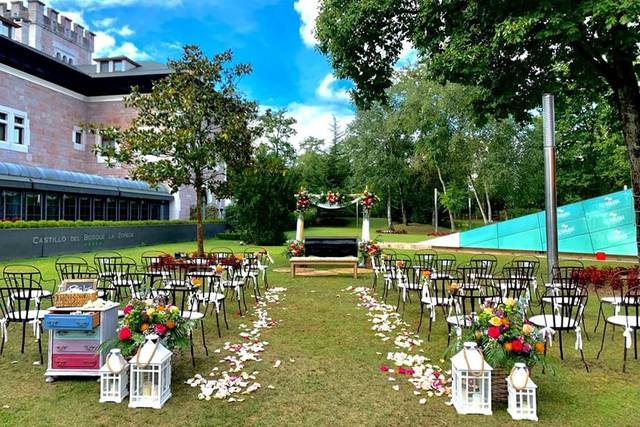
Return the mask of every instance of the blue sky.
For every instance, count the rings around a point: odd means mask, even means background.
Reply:
[[[160,62],[180,56],[184,44],[197,44],[209,55],[232,48],[237,62],[250,63],[253,67],[253,73],[241,81],[240,86],[248,97],[258,102],[262,108],[285,108],[297,120],[295,144],[309,135],[329,140],[329,124],[334,114],[343,128],[354,118],[354,108],[347,93],[350,83],[336,80],[327,59],[317,51],[315,39],[313,35],[319,0],[43,0],[47,5],[96,33],[95,56],[125,55],[136,60],[154,60]],[[415,61],[416,55],[407,42],[397,66],[402,66]]]
[[[328,60],[316,50],[313,34],[314,22],[320,0],[44,0],[47,4],[75,21],[79,21],[96,34],[96,55],[102,56],[123,54],[138,60],[153,60],[161,62],[180,56],[182,44],[198,44],[208,55],[227,49],[233,49],[236,61],[251,63],[254,73],[241,82],[241,87],[248,97],[255,100],[263,107],[284,108],[298,121],[296,142],[307,136],[329,137],[328,127],[333,113],[344,127],[353,118],[353,108],[346,91],[350,83],[334,80]]]

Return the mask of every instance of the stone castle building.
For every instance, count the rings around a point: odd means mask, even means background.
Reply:
[[[145,91],[151,90],[153,81],[167,75],[170,71],[166,65],[149,61],[138,62],[126,57],[93,58],[95,34],[37,0],[0,3],[0,220],[78,219],[89,220],[185,219],[195,202],[194,190],[188,188],[171,195],[166,188],[152,188],[147,183],[127,180],[127,170],[120,167],[109,168],[93,149],[96,144],[115,144],[82,129],[82,123],[99,123],[104,125],[126,127],[136,112],[124,107],[123,100],[135,84]]]

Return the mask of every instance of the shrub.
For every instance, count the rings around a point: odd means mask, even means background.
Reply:
[[[89,227],[116,227],[139,226],[166,225],[195,224],[195,221],[183,220],[156,220],[134,221],[66,221],[62,220],[58,221],[45,220],[43,221],[0,221],[0,229],[31,228],[66,228]],[[223,220],[212,220],[210,221],[205,221],[205,223],[223,223]]]
[[[241,233],[235,232],[221,232],[216,235],[216,239],[217,238],[221,240],[240,240],[243,238],[242,237]]]

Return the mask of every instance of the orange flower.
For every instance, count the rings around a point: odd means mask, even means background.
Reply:
[[[427,270],[423,270],[425,271],[422,271],[422,276],[425,278],[429,278],[431,274],[431,271]]]
[[[167,328],[170,329],[174,329],[176,325],[174,320],[168,320],[166,323]]]
[[[501,322],[503,326],[508,326],[509,324],[509,319],[507,318],[503,318],[502,317]]]
[[[222,265],[218,264],[215,268],[215,272],[219,274],[223,272],[224,271],[224,267]]]
[[[535,350],[539,353],[544,353],[545,346],[544,342],[536,342],[535,346]]]
[[[157,311],[159,312],[163,312],[165,311],[165,307],[164,305],[160,305],[157,307]]]
[[[511,352],[513,350],[513,346],[512,346],[511,342],[507,342],[505,343],[504,343],[503,347],[506,352]]]
[[[147,323],[143,323],[141,326],[141,332],[146,332],[149,328],[149,324]]]

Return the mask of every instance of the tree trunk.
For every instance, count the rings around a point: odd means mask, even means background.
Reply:
[[[479,208],[483,219],[484,224],[487,224],[487,218],[480,199],[479,198],[475,185],[471,177],[469,175],[469,181],[471,186],[472,192],[474,195]]]
[[[407,217],[402,189],[400,186],[399,190],[400,198],[401,211],[402,221],[403,225],[407,226],[408,225],[408,221]]]
[[[626,80],[624,85],[616,91],[622,122],[624,140],[627,146],[631,169],[631,173],[632,185],[636,218],[636,244],[640,246],[640,92],[637,79],[631,63],[626,68],[626,73],[623,73]],[[640,248],[638,246],[638,256],[640,260]]]
[[[387,205],[387,228],[390,230],[394,229],[393,228],[392,219],[392,211],[391,206],[392,202],[391,197],[391,189],[389,185],[387,189],[388,190]]]
[[[201,186],[196,187],[196,230],[197,250],[198,256],[204,256],[204,232],[203,217],[202,212],[203,190]]]
[[[436,169],[438,174],[438,177],[443,189],[443,193],[446,194],[447,192],[445,183],[442,177],[441,171],[439,167],[439,166],[436,165]],[[450,227],[451,231],[456,231],[455,221],[453,213],[448,209],[447,210],[450,221]]]
[[[485,197],[486,198],[487,212],[488,222],[491,223],[493,222],[492,215],[492,208],[490,199],[487,187],[488,186],[484,185]]]

